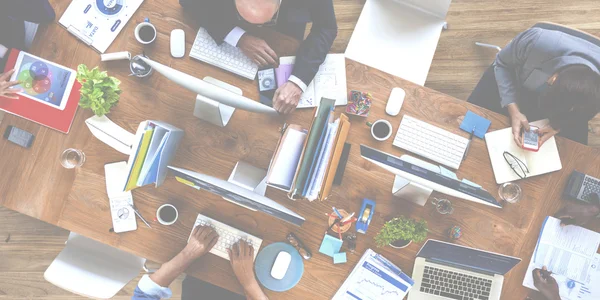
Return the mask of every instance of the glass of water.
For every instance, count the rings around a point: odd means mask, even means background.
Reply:
[[[84,153],[83,152],[83,151],[76,149],[71,148],[67,149],[62,153],[60,158],[60,162],[62,166],[68,169],[72,169],[77,167],[81,167],[84,163],[86,158]]]
[[[500,198],[508,203],[514,204],[520,201],[522,197],[522,190],[518,184],[510,182],[506,183],[505,183],[500,186],[498,191]]]
[[[437,212],[443,215],[448,214],[452,214],[454,209],[453,208],[452,204],[449,200],[445,199],[441,199],[435,198],[430,202],[436,207]]]

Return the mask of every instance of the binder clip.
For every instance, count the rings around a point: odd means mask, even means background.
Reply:
[[[369,199],[364,198],[361,209],[359,214],[359,218],[356,224],[356,231],[359,233],[366,234],[366,232],[372,219],[372,217],[374,213],[375,206],[375,202]]]

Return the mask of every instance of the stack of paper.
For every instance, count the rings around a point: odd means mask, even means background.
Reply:
[[[533,280],[532,271],[537,268],[547,267],[559,285],[560,296],[562,300],[589,299],[600,299],[600,288],[597,284],[600,280],[600,256],[597,252],[600,244],[600,234],[580,227],[572,225],[561,227],[561,220],[548,216],[544,221],[538,242],[523,282],[523,286],[536,290]]]
[[[170,125],[156,121],[143,121],[139,126],[134,140],[135,143],[128,161],[128,175],[124,187],[125,192],[136,188],[153,183],[160,185],[166,176],[167,168],[168,163],[172,158],[183,135],[183,131]]]
[[[396,266],[383,257],[372,250],[368,249],[357,264],[346,280],[331,300],[362,299],[393,300],[404,299],[414,284],[414,281],[404,273]]]
[[[267,178],[268,184],[272,186],[285,191],[289,191],[291,188],[301,155],[307,133],[301,130],[289,127],[282,139],[282,144],[279,148],[278,153],[274,156],[273,166],[269,171]]]
[[[346,80],[345,58],[343,54],[328,54],[325,60],[321,65],[313,80],[308,86],[306,90],[301,97],[298,108],[313,107],[318,106],[321,98],[323,97],[335,99],[335,106],[346,105],[348,101],[348,96]],[[278,87],[287,82],[292,73],[295,61],[295,57],[292,56],[288,57],[281,57],[279,67],[275,70]]]

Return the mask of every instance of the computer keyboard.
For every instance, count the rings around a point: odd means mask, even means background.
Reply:
[[[407,115],[404,115],[397,133],[394,140],[393,145],[432,160],[453,169],[458,169],[461,163],[469,141],[468,139],[452,133]]]
[[[230,260],[227,250],[240,239],[247,241],[254,249],[254,259],[255,259],[262,243],[262,239],[249,234],[223,223],[210,218],[203,215],[199,214],[193,228],[200,225],[206,225],[214,228],[219,235],[219,239],[217,243],[209,252],[227,260]]]
[[[189,56],[238,75],[251,80],[254,80],[258,70],[258,66],[239,49],[226,43],[223,43],[219,46],[212,38],[204,28],[200,28],[190,52]]]
[[[421,285],[420,291],[426,293],[437,295],[451,299],[457,299],[461,300],[466,299],[476,299],[487,300],[489,299],[492,282],[491,280],[463,274],[433,267],[425,266],[423,278]]]

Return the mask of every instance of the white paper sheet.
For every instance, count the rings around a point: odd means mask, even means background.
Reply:
[[[127,192],[123,192],[123,182],[127,175],[128,167],[125,161],[105,165],[105,173],[107,193],[110,206],[114,232],[118,233],[136,230],[137,226],[135,214],[132,207],[129,205],[133,205],[133,200],[131,191]]]
[[[274,163],[269,177],[267,181],[269,185],[272,185],[289,191],[291,187],[298,165],[299,160],[303,149],[304,142],[306,138],[306,133],[292,129],[289,129],[285,139],[282,143],[278,158]]]

